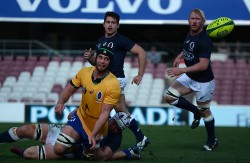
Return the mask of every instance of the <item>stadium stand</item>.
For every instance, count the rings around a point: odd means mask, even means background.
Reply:
[[[4,56],[0,61],[0,102],[16,102],[51,104],[55,104],[62,90],[73,76],[84,66],[92,66],[87,62],[85,62],[81,56],[74,57],[46,56],[28,56],[23,55],[17,56]],[[250,104],[250,93],[249,71],[250,65],[246,59],[239,59],[236,61],[230,59],[224,60],[212,60],[212,66],[216,82],[216,87],[213,98],[216,103],[221,104],[246,105]],[[130,84],[134,76],[136,76],[138,72],[138,64],[136,58],[126,57],[124,65],[125,74],[127,78],[127,86],[125,90],[127,103],[134,106],[138,105],[143,106],[158,106],[162,104],[162,96],[165,89],[165,81],[164,77],[167,66],[165,63],[160,63],[156,66],[149,64],[147,65],[143,79],[139,86]],[[69,100],[69,104],[78,104],[80,99],[81,89]]]

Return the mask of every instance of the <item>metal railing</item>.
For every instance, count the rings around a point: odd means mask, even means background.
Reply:
[[[36,56],[43,55],[47,56],[58,55],[59,53],[59,51],[52,48],[41,42],[37,40],[0,40],[0,53],[2,56],[7,55],[13,55],[11,56],[21,55]]]

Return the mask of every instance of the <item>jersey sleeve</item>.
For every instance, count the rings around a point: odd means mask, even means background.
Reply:
[[[77,74],[72,78],[71,82],[74,86],[78,88],[79,87],[81,87],[81,76],[84,75],[84,68],[80,69],[82,70],[79,70]]]
[[[119,101],[121,93],[121,89],[119,84],[118,81],[115,81],[115,83],[114,81],[112,85],[111,83],[108,87],[104,101],[105,104],[110,104],[117,105],[115,104]],[[113,79],[116,80],[118,79]]]
[[[123,36],[120,36],[124,38],[120,39],[121,41],[122,39],[122,44],[125,49],[123,49],[127,51],[131,51],[131,50],[135,44],[132,40],[127,37]]]

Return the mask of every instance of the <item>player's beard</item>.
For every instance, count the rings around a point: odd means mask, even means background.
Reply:
[[[191,30],[192,35],[193,34],[197,34],[202,31],[203,27],[201,25],[199,26],[197,25],[196,27],[192,27],[190,28]]]
[[[105,75],[108,71],[108,66],[106,67],[99,65],[97,65],[96,68],[100,73],[105,73]]]

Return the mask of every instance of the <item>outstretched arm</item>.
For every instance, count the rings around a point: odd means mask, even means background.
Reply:
[[[97,135],[106,122],[108,121],[111,110],[113,109],[115,105],[107,104],[104,103],[102,107],[102,110],[98,120],[97,121],[91,134],[89,138],[89,143],[92,144],[91,150],[92,149],[94,149],[96,145],[96,141],[95,139]]]
[[[55,112],[61,114],[62,114],[62,113],[64,109],[64,105],[69,99],[72,95],[78,88],[75,87],[69,83],[64,89],[60,95],[59,99],[56,106],[55,107]]]
[[[144,74],[147,60],[146,53],[144,49],[140,46],[137,44],[135,44],[131,50],[131,52],[138,55],[138,60],[139,66],[138,75],[134,77],[132,83],[134,83],[138,85],[141,81]]]

